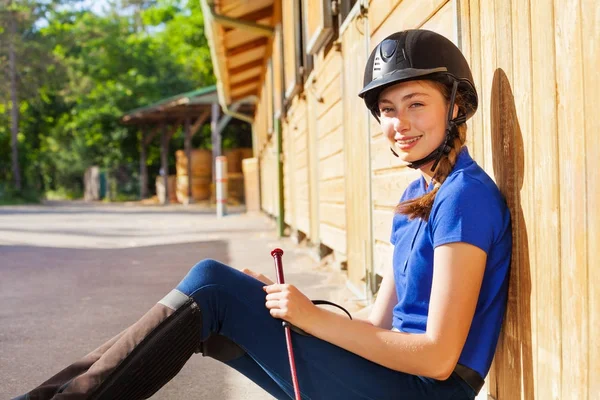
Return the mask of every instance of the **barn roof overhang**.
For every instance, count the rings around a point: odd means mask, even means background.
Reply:
[[[272,49],[276,25],[280,17],[280,2],[276,0],[200,0],[205,18],[205,32],[210,46],[211,56],[217,81],[217,90],[219,102],[224,112],[237,118],[238,111],[234,111],[232,105],[243,103],[252,103],[258,100]]]

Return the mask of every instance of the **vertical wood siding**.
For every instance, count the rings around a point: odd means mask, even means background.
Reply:
[[[600,6],[593,0],[371,0],[368,17],[371,47],[397,30],[422,27],[441,33],[459,45],[469,61],[479,96],[479,110],[468,123],[467,145],[473,157],[499,185],[511,210],[514,242],[507,313],[496,356],[480,400],[490,395],[497,400],[554,399],[600,400],[600,343],[593,328],[600,326],[600,257],[596,248],[600,241],[600,185],[595,177],[599,168],[600,128],[596,115],[600,102]],[[373,117],[361,122],[361,116],[353,112],[360,102],[353,97],[360,86],[364,60],[359,61],[359,36],[353,23],[340,37],[341,52],[334,46],[315,55],[315,67],[308,79],[302,93],[293,98],[284,125],[285,195],[286,223],[307,234],[314,243],[320,242],[348,256],[350,280],[360,281],[358,261],[353,261],[347,248],[361,245],[354,229],[365,224],[356,217],[358,172],[349,161],[361,157],[354,141],[370,123],[371,202],[373,267],[379,275],[391,263],[392,249],[389,240],[393,209],[407,184],[418,177],[418,172],[399,166]],[[261,164],[262,209],[275,217],[277,210],[276,155],[273,140],[268,134],[272,126],[271,84],[267,75],[254,123]]]
[[[367,35],[364,20],[354,18],[342,34],[343,74],[342,79],[343,83],[342,96],[343,116],[344,166],[346,178],[345,185],[345,199],[347,250],[347,265],[348,277],[352,285],[360,293],[366,295],[367,271],[372,271],[371,258],[371,242],[370,215],[369,211],[370,203],[369,196],[364,195],[370,191],[369,155],[369,138],[367,134],[367,125],[370,115],[364,106],[364,102],[357,95],[362,88],[362,78],[363,70],[367,60]]]
[[[591,115],[600,103],[598,97],[599,80],[592,66],[598,63],[600,10],[590,1],[497,0],[493,2],[465,0],[460,2],[462,36],[480,95],[480,108],[471,124],[472,151],[476,159],[496,181],[504,194],[511,209],[514,243],[508,308],[498,349],[488,381],[490,395],[497,399],[600,399],[600,389],[595,378],[600,370],[598,341],[594,339],[593,326],[598,326],[598,257],[591,246],[598,243],[598,226],[600,222],[597,210],[599,191],[597,180],[591,179],[592,169],[598,165],[598,157],[590,155],[599,148],[597,119]]]
[[[321,99],[317,99],[316,116],[316,133],[318,158],[319,222],[320,242],[341,253],[346,255],[346,225],[345,202],[335,195],[323,189],[332,187],[341,188],[343,193],[345,181],[344,154],[344,140],[342,124],[343,119],[341,70],[342,66],[341,52],[332,47],[327,54],[320,53],[316,60],[314,73],[316,78],[312,89]]]

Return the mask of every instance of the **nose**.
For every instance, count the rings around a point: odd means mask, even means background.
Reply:
[[[403,117],[403,115],[399,114],[394,119],[393,125],[394,129],[397,134],[401,134],[408,130],[410,127],[408,120],[408,119]]]

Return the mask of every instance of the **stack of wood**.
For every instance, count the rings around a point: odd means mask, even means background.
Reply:
[[[212,169],[212,151],[204,149],[195,149],[191,151],[191,172],[192,200],[198,201],[210,199],[211,193]],[[188,186],[188,159],[183,149],[176,151],[176,172],[177,176],[176,183],[176,196],[178,202],[185,203],[189,203]]]

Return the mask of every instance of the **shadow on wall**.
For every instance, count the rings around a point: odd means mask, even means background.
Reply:
[[[490,392],[497,400],[534,399],[534,375],[532,354],[531,305],[531,273],[527,230],[522,209],[520,195],[524,178],[524,154],[522,133],[518,121],[513,93],[509,81],[503,69],[496,69],[492,85],[491,116],[491,125],[493,168],[496,182],[505,197],[511,213],[512,220],[513,246],[507,311],[490,379]]]

